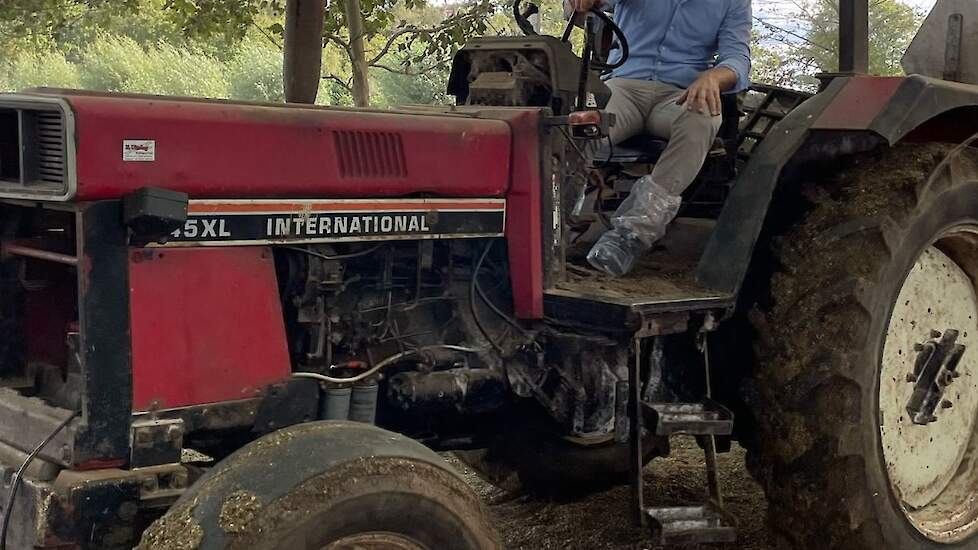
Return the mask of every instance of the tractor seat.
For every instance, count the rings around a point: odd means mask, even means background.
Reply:
[[[645,164],[654,164],[665,149],[668,141],[647,135],[640,134],[627,139],[611,148],[607,140],[603,140],[596,150],[593,160],[594,166],[601,166],[611,164],[628,164],[632,163]]]

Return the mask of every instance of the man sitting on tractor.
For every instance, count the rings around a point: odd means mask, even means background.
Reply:
[[[605,111],[615,114],[616,120],[609,133],[612,145],[638,134],[645,133],[668,139],[668,144],[648,177],[638,180],[612,218],[613,228],[600,237],[587,256],[591,265],[612,275],[622,275],[631,270],[637,257],[665,234],[666,226],[678,213],[682,193],[693,181],[701,168],[721,125],[721,94],[742,91],[749,85],[751,20],[751,0],[565,0],[571,9],[587,13],[593,6],[614,11],[614,20],[624,33],[630,46],[630,55],[623,65],[613,70],[606,83],[613,93]]]

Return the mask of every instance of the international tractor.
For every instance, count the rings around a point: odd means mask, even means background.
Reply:
[[[770,521],[801,548],[978,549],[978,329],[978,3],[966,0],[939,0],[903,59],[907,77],[867,77],[867,1],[842,0],[840,74],[823,75],[821,92],[812,95],[764,85],[725,99],[721,134],[665,239],[626,276],[611,278],[589,268],[583,257],[635,180],[648,173],[666,141],[645,135],[608,148],[607,88],[599,76],[628,54],[626,37],[600,12],[586,18],[583,57],[568,39],[538,35],[518,2],[513,11],[527,36],[475,39],[455,55],[448,86],[457,104],[376,111],[43,89],[0,95],[0,549],[496,549],[502,544],[477,496],[437,452],[454,451],[476,470],[524,491],[578,492],[629,482],[632,496],[618,512],[647,527],[648,545],[735,541],[736,524],[724,507],[715,459],[735,439],[748,449],[748,467],[767,493]],[[649,507],[641,471],[680,434],[694,435],[705,454],[707,499],[681,507]]]

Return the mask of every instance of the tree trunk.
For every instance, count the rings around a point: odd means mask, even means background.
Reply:
[[[368,64],[365,56],[363,36],[363,19],[360,0],[345,0],[345,13],[350,39],[350,47],[349,51],[352,68],[352,89],[354,104],[358,107],[365,107],[369,105],[369,79]]]
[[[323,0],[288,0],[286,7],[286,20],[284,38],[283,78],[285,98],[287,102],[315,103],[321,76],[322,52],[323,47],[322,40],[325,6]]]

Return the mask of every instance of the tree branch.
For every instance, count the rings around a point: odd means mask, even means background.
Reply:
[[[427,28],[421,28],[411,25],[399,29],[389,36],[387,40],[378,53],[368,61],[368,65],[374,66],[378,62],[385,56],[401,37],[408,35],[418,35],[424,33],[434,34],[460,25],[468,21],[477,19],[477,14],[469,13],[460,16],[456,19],[445,22],[438,26]]]
[[[371,64],[370,66],[395,74],[410,76],[421,76],[442,68],[447,65],[447,62],[441,62],[413,72],[411,69],[403,68],[397,68],[377,63]]]
[[[256,22],[252,21],[252,25],[273,45],[277,47],[281,51],[283,48],[282,44],[278,42],[275,38],[259,25]]]
[[[769,22],[757,16],[753,16],[753,18],[767,28],[792,36],[801,40],[810,45],[824,50],[830,53],[834,53],[835,50],[813,41],[804,36]]]
[[[349,82],[342,79],[335,75],[329,74],[321,77],[323,80],[327,80],[335,83],[342,87],[347,93],[352,93],[352,87]]]
[[[324,36],[325,40],[334,44],[342,48],[348,57],[352,57],[350,46],[348,42],[344,42],[340,37],[334,34],[328,34]]]

